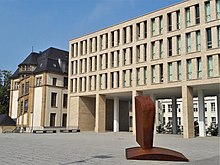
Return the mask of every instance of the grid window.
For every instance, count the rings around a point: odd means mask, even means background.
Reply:
[[[190,53],[191,51],[191,35],[192,34],[188,33],[186,35],[186,41],[187,49],[187,53]]]
[[[209,29],[206,29],[207,37],[207,47],[208,49],[212,48],[212,33],[211,28],[207,28]]]
[[[205,17],[206,15],[206,20],[207,22],[211,21],[211,12],[210,5],[210,1],[206,1],[208,2],[205,2],[205,15],[206,13]]]
[[[162,108],[164,114],[166,109],[165,107],[165,104],[164,105],[163,103]]]
[[[29,93],[29,82],[26,82],[25,85],[25,94]]]
[[[216,117],[211,117],[211,120],[213,124],[216,124]]]
[[[64,94],[63,97],[63,108],[67,108],[68,95],[66,94]]]
[[[172,77],[173,73],[172,68],[172,63],[168,63],[168,69],[169,81],[172,81]]]
[[[21,101],[20,108],[20,116],[23,112],[23,101]]]
[[[213,77],[213,60],[212,56],[208,56],[207,59],[208,57],[208,77]]]
[[[140,23],[138,23],[137,25],[136,23],[137,33],[137,39],[139,39],[141,35],[140,34]]]
[[[172,112],[172,104],[168,104],[168,112]]]
[[[25,114],[28,110],[28,100],[29,99],[25,100],[24,105],[24,112]]]
[[[198,79],[201,79],[202,77],[202,64],[201,57],[199,58],[197,58],[197,65],[198,75]]]
[[[211,105],[211,112],[215,112],[215,102],[212,102]]]
[[[200,11],[199,4],[195,6],[195,20],[196,24],[200,24]]]
[[[137,46],[137,61],[139,64],[140,60],[140,46]]]
[[[123,85],[125,88],[126,84],[126,70],[124,70],[123,73]]]
[[[186,8],[185,10],[186,16],[186,27],[190,26],[190,8]]]
[[[144,44],[144,61],[147,61],[147,44]]]
[[[41,86],[42,84],[42,77],[37,77],[36,80],[36,86]]]
[[[137,68],[137,85],[141,85],[140,78],[140,68]]]
[[[144,83],[147,84],[147,67],[144,67]]]
[[[130,71],[130,86],[132,86],[132,82],[133,80],[132,75],[133,77],[132,70],[131,68]]]
[[[201,51],[201,38],[200,31],[197,31],[196,34],[196,45],[197,51]]]
[[[193,103],[194,111],[194,112],[198,112],[198,104],[197,103]]]
[[[181,112],[181,108],[180,104],[177,104],[177,111],[180,112]]]
[[[25,95],[25,88],[23,83],[22,86],[22,95]]]
[[[160,82],[163,82],[163,64],[158,65],[160,66]]]
[[[53,78],[52,81],[52,85],[55,86],[56,86],[57,82],[57,78]]]
[[[188,61],[187,59],[187,77],[188,79],[192,79],[192,62],[190,58]]]

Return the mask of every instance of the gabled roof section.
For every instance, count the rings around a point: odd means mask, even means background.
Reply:
[[[33,53],[29,54],[29,55],[20,65],[19,63],[19,67],[21,65],[37,65],[37,58],[39,57],[39,53],[31,52]]]
[[[10,117],[6,114],[1,114],[0,117],[0,126],[16,126],[16,122]]]
[[[17,69],[10,78],[13,79],[15,79],[19,77],[19,69]]]

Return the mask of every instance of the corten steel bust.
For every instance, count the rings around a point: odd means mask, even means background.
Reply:
[[[189,161],[184,155],[178,152],[168,149],[156,147],[153,147],[153,133],[154,129],[155,111],[155,105],[151,98],[147,96],[136,96],[135,99],[136,122],[136,140],[140,147],[127,148],[126,151],[126,158],[128,159],[141,160],[152,160],[173,161]]]

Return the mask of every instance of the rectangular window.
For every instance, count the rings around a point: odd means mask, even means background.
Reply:
[[[144,83],[147,84],[147,67],[144,67]]]
[[[137,85],[141,85],[140,78],[140,68],[137,68]]]
[[[172,81],[173,70],[172,69],[172,63],[168,63],[168,71],[169,79],[167,80]]]
[[[220,19],[220,0],[216,0],[216,4],[217,14],[217,18]]]
[[[213,77],[213,60],[212,56],[208,56],[207,59],[208,57],[208,77]]]
[[[160,58],[164,57],[163,56],[163,40],[161,40],[159,41],[160,47],[159,48],[160,54]]]
[[[63,97],[63,108],[67,108],[68,95],[66,94],[64,94]]]
[[[177,55],[180,55],[181,53],[181,36],[179,36],[181,35],[177,36]]]
[[[159,19],[159,33],[162,34],[163,30],[163,16],[160,16]]]
[[[67,88],[68,86],[68,77],[64,77],[64,87]]]
[[[172,56],[172,37],[168,38],[168,55],[171,56]]]
[[[168,21],[168,31],[172,31],[172,16],[170,12],[168,15],[167,13]]]
[[[168,104],[168,112],[172,112],[172,104]],[[172,119],[171,118],[171,120],[172,120]]]
[[[198,79],[201,79],[202,77],[202,64],[201,57],[200,57],[198,58],[197,59],[197,65],[198,75]]]
[[[218,35],[218,47],[220,47],[220,26],[217,27]]]
[[[165,113],[166,111],[165,104],[163,104],[162,107],[163,112]]]
[[[181,108],[180,104],[177,104],[177,111],[180,112],[181,112]]]
[[[63,114],[62,123],[62,127],[66,127],[67,121],[67,114]]]
[[[206,29],[207,37],[207,47],[208,49],[212,48],[212,33],[211,28],[207,28],[209,29]]]
[[[154,18],[151,20],[152,24],[152,36],[155,36],[156,34],[156,27],[155,18]]]
[[[26,82],[25,87],[25,94],[29,93],[29,82]]]
[[[191,59],[188,59],[187,62],[187,77],[189,80],[192,79],[192,63]]]
[[[163,64],[161,64],[159,65],[160,69],[160,82],[163,82]]]
[[[126,57],[127,59],[126,54],[126,48],[125,50],[124,48],[123,53],[124,59],[123,57],[124,61],[124,65],[126,65]]]
[[[24,105],[24,112],[25,114],[28,110],[28,100],[29,99],[25,100]]]
[[[177,64],[177,68],[178,72],[177,70],[178,74],[177,77],[178,75],[178,80],[182,80],[182,72],[181,61],[178,61]]]
[[[207,112],[207,103],[205,103],[204,106],[205,112]]]
[[[211,112],[215,112],[215,102],[212,102],[211,105]]]
[[[24,84],[22,84],[22,95],[25,95],[25,91]]]
[[[195,6],[195,20],[196,24],[200,24],[200,13],[199,4]]]
[[[196,34],[196,45],[197,51],[201,51],[201,38],[200,31],[197,31]]]
[[[198,112],[198,104],[197,103],[193,103],[194,111],[194,112]]]
[[[141,38],[140,37],[140,23],[138,23],[137,25],[136,23],[137,33],[137,39]]]
[[[20,108],[20,115],[22,115],[23,111],[23,101],[21,101]]]
[[[52,81],[52,85],[55,86],[56,86],[57,82],[57,78],[53,78]]]
[[[156,49],[155,42],[152,42],[151,46],[152,44],[152,59],[155,59],[156,51]]]
[[[191,35],[192,34],[188,33],[186,35],[186,43],[187,49],[187,53],[190,53],[191,51]]]
[[[211,21],[211,12],[210,5],[210,1],[206,1],[208,2],[205,2],[205,8],[206,20],[207,22]]]
[[[137,61],[139,64],[140,60],[140,46],[137,46]]]
[[[147,44],[144,44],[144,61],[147,61]]]
[[[216,124],[216,117],[211,117],[212,123],[215,124]]]
[[[152,83],[155,83],[156,81],[156,69],[154,64],[152,67]]]
[[[133,80],[132,75],[133,77],[132,70],[131,68],[130,71],[130,86],[132,86],[132,82]]]
[[[186,8],[185,10],[186,16],[186,27],[190,26],[190,8]]]
[[[56,113],[50,113],[50,127],[55,127]]]
[[[177,20],[177,29],[180,29],[180,11],[178,11],[176,12]]]
[[[57,93],[52,92],[51,95],[51,107],[56,107],[57,105]]]
[[[125,88],[126,84],[126,70],[124,70],[123,73],[123,85]]]

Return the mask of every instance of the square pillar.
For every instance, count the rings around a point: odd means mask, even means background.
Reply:
[[[97,94],[96,97],[96,108],[95,123],[95,132],[101,133],[99,132],[105,132],[106,122],[106,96],[104,95]]]
[[[118,97],[114,97],[114,111],[113,126],[113,132],[119,132],[119,98]]]
[[[177,102],[176,97],[173,97],[172,100],[172,132],[173,134],[177,134],[178,132],[178,130],[177,127],[178,129],[177,124]]]
[[[183,109],[182,113],[183,121],[183,137],[186,138],[194,138],[194,117],[193,100],[193,88],[185,85],[183,85],[182,88],[182,103]]]
[[[218,129],[218,136],[220,136],[220,94],[218,94],[217,97],[217,115]]]
[[[199,135],[200,137],[204,137],[206,136],[205,121],[205,117],[204,102],[204,94],[202,90],[199,90],[198,93],[198,104],[199,102],[198,106],[199,104],[198,111],[198,117],[199,131]]]

